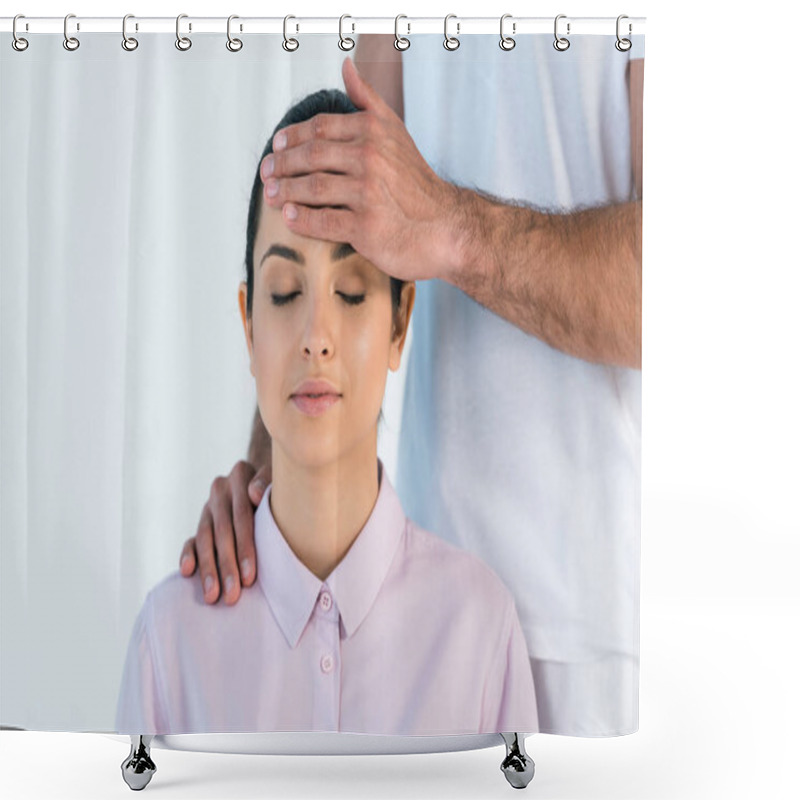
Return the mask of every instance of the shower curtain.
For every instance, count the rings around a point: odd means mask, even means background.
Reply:
[[[0,723],[24,729],[155,733],[309,730],[420,735],[515,730],[585,736],[620,736],[638,728],[641,368],[629,339],[625,353],[576,346],[573,313],[583,295],[607,294],[617,319],[640,315],[641,263],[638,307],[606,285],[566,285],[551,327],[534,329],[539,300],[524,282],[495,303],[484,295],[492,267],[511,271],[503,242],[494,241],[480,285],[459,284],[451,275],[416,275],[407,336],[395,356],[383,352],[376,474],[338,483],[373,488],[350,546],[326,569],[316,569],[290,531],[299,474],[320,476],[323,439],[341,466],[365,445],[344,409],[361,396],[353,360],[345,372],[349,325],[370,313],[370,286],[390,286],[381,247],[365,256],[326,240],[294,238],[278,206],[255,238],[251,333],[240,305],[251,194],[267,141],[288,110],[320,90],[346,90],[338,35],[303,36],[293,52],[279,35],[246,36],[238,53],[225,48],[225,35],[195,36],[183,51],[172,34],[148,34],[128,53],[116,34],[85,34],[71,52],[60,35],[37,35],[24,52],[2,47],[1,434],[2,613],[0,651]],[[443,48],[441,35],[418,34],[407,49],[356,50],[358,68],[380,95],[400,63],[403,94],[384,100],[401,115],[420,157],[461,202],[516,216],[519,231],[550,218],[566,225],[565,250],[583,236],[593,213],[620,211],[587,261],[614,262],[608,252],[640,252],[642,35],[624,50],[614,35],[572,36],[568,47],[555,47],[552,34],[519,35],[512,50],[498,47],[498,36],[464,36],[457,49]],[[274,483],[253,509],[258,577],[235,605],[205,603],[199,578],[176,575],[181,546],[196,530],[213,481],[247,456],[255,413],[272,428]],[[292,379],[350,375],[329,408],[318,385],[272,412],[279,359]],[[478,246],[483,230],[464,232],[458,255]],[[531,261],[531,273],[562,264],[557,253]],[[273,325],[296,326],[298,341],[277,339]],[[438,242],[420,218],[418,242]],[[338,513],[352,502],[343,494],[332,504]]]

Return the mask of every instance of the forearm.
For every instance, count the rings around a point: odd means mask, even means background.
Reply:
[[[266,465],[271,465],[271,439],[270,435],[263,424],[258,407],[256,408],[251,429],[251,436],[248,449],[247,460],[257,470]]]
[[[641,368],[641,201],[602,207],[565,214],[548,214],[507,203],[467,189],[459,189],[458,218],[455,222],[455,261],[445,278],[492,311],[555,348],[573,356],[593,362]]]

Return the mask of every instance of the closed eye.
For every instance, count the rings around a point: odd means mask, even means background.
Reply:
[[[299,290],[291,293],[282,295],[273,293],[271,296],[273,304],[277,306],[281,306],[291,302],[294,298],[300,294]]]
[[[363,303],[365,299],[365,293],[354,295],[347,294],[340,291],[338,293],[348,305],[357,305]]]

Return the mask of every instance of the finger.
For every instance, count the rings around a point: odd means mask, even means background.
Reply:
[[[213,519],[207,503],[204,508],[195,538],[195,548],[199,565],[205,603],[214,604],[219,599],[219,578],[217,569],[214,544]]]
[[[248,483],[234,485],[232,501],[235,540],[241,583],[245,586],[252,585],[255,575],[254,513],[254,508],[248,496]],[[238,599],[238,593],[229,599],[226,595],[226,602],[235,603]]]
[[[283,218],[290,230],[300,235],[335,242],[348,242],[358,250],[355,241],[355,213],[348,209],[336,209],[328,207],[316,208],[290,203],[283,206]]]
[[[274,208],[280,208],[287,202],[316,207],[327,206],[344,206],[353,210],[358,210],[362,207],[363,195],[363,181],[354,178],[322,172],[316,172],[309,175],[292,178],[285,178],[279,181],[270,178],[265,187],[264,200],[267,205]]]
[[[181,574],[185,577],[189,577],[193,575],[196,570],[196,560],[194,538],[187,539],[183,547],[180,558],[180,568]]]
[[[262,499],[270,480],[271,466],[263,466],[256,474],[251,481],[248,487],[248,494],[253,505],[258,506]]]
[[[262,182],[266,183],[269,178],[279,178],[325,171],[344,174],[360,175],[363,171],[362,166],[361,151],[350,142],[335,141],[323,138],[314,138],[279,152],[267,155],[261,163],[260,172]]]
[[[213,535],[219,569],[219,576],[221,583],[222,596],[226,603],[231,603],[238,599],[239,587],[239,571],[236,557],[235,542],[233,528],[233,513],[229,478],[218,478],[225,484],[220,483],[220,490],[213,493],[210,503],[213,520]]]
[[[348,114],[318,114],[311,118],[302,122],[287,126],[276,133],[273,138],[273,151],[277,153],[290,148],[296,147],[314,139],[323,139],[333,141],[351,141],[361,137],[363,130],[363,115],[355,113]]]
[[[347,56],[342,66],[342,74],[346,92],[356,107],[363,110],[373,111],[379,116],[390,115],[395,116],[394,112],[381,96],[361,75],[351,58]]]

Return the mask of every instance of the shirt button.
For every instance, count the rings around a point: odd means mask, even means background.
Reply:
[[[332,600],[331,595],[327,592],[322,592],[320,599],[320,606],[324,611],[328,611],[332,606]]]
[[[320,664],[322,672],[326,674],[330,673],[334,667],[334,658],[328,654],[322,657]]]

